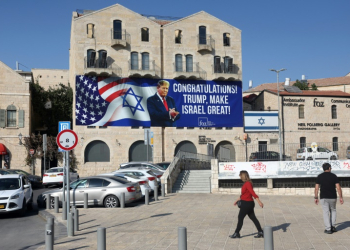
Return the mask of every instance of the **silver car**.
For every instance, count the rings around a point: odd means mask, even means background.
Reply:
[[[120,169],[135,168],[144,168],[154,170],[160,172],[165,172],[165,169],[163,167],[159,166],[156,164],[148,162],[127,162],[129,163],[124,163],[120,164]]]
[[[124,193],[125,195],[125,204],[130,203],[139,199],[142,197],[140,186],[138,183],[131,183],[125,179],[113,176],[93,176],[79,179],[70,183],[70,204],[78,206],[84,204],[84,194],[87,193],[88,195],[88,204],[91,205],[103,206],[107,208],[117,208],[120,204],[121,194]],[[38,204],[42,203],[45,204],[46,197],[47,193],[51,195],[51,206],[54,207],[54,197],[58,195],[61,205],[62,201],[63,192],[62,188],[60,189],[56,189],[45,192],[42,195],[42,201],[40,201],[38,196]]]

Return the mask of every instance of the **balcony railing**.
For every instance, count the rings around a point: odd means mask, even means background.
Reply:
[[[104,73],[110,75],[122,76],[122,70],[109,56],[106,60],[100,59],[93,60],[89,58],[85,57],[84,60],[84,73],[86,74],[93,73],[98,74],[102,74]]]
[[[139,76],[151,77],[155,77],[160,75],[160,68],[156,65],[154,60],[149,61],[137,60],[130,60],[128,61],[129,69],[129,76]]]
[[[215,40],[213,39],[211,35],[201,36],[203,35],[197,35],[198,49],[198,51],[206,50],[211,52],[215,47]]]
[[[173,64],[174,68],[174,78],[185,78],[204,79],[202,80],[206,79],[206,71],[205,71],[199,66],[199,62],[195,62],[189,63],[185,61],[181,61]]]
[[[127,43],[131,44],[130,43],[130,34],[126,32],[126,30],[125,29],[121,30],[117,30],[111,29],[111,46],[115,46],[119,45],[125,47],[127,46]]]
[[[236,79],[236,80],[240,79],[239,72],[239,68],[236,64],[232,64],[226,65],[223,63],[219,63],[221,64],[214,64],[213,67],[213,71],[214,79],[225,80],[232,78],[230,79]]]

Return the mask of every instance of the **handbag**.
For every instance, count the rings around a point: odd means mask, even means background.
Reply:
[[[238,208],[240,208],[242,204],[241,200],[240,200],[236,202],[238,203],[237,204]]]

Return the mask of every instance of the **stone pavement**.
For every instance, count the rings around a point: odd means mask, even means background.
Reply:
[[[232,239],[228,237],[234,232],[236,225],[239,208],[233,206],[233,202],[238,196],[219,194],[170,194],[156,202],[152,201],[148,207],[141,203],[121,209],[91,208],[87,209],[79,208],[80,218],[80,231],[76,232],[74,237],[64,237],[55,241],[54,249],[97,249],[97,227],[106,227],[107,235],[107,249],[112,250],[124,249],[129,250],[144,249],[177,250],[177,233],[178,227],[183,226],[187,227],[188,249],[264,249],[264,240],[253,238],[257,231],[250,219],[246,216],[241,234],[242,239]],[[315,206],[313,197],[297,196],[259,196],[264,204],[263,210],[257,205],[255,209],[257,217],[263,226],[268,225],[273,226],[274,234],[274,249],[350,249],[350,200],[345,199],[344,205],[337,204],[337,222],[336,226],[339,231],[330,235],[324,234],[324,229],[321,205]],[[56,217],[56,221],[64,223],[60,213]],[[48,210],[52,215],[56,215],[53,210]],[[45,246],[39,246],[40,250],[45,249]]]

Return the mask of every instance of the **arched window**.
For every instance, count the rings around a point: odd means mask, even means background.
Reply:
[[[122,39],[122,21],[120,20],[114,20],[113,23],[113,39]]]
[[[306,137],[300,137],[300,148],[306,147]]]
[[[98,60],[99,68],[107,68],[107,51],[103,50],[99,50],[101,51],[98,51],[99,56]]]
[[[129,150],[129,162],[134,161],[153,161],[152,156],[152,148],[150,145],[146,145],[145,146],[144,141],[136,141],[136,142],[132,144]]]
[[[215,56],[214,59],[214,73],[222,73],[221,64],[221,60],[220,56]]]
[[[338,137],[334,137],[332,138],[333,146],[333,151],[338,151]]]
[[[94,38],[94,24],[90,24],[92,23],[88,24],[87,25],[87,37],[90,38]]]
[[[139,66],[138,65],[138,52],[131,52],[131,69],[134,70],[138,70]]]
[[[230,46],[230,34],[228,33],[223,33],[223,46]]]
[[[224,58],[224,73],[233,73],[233,58],[227,56],[225,57]]]
[[[148,42],[149,40],[149,28],[148,28],[145,27],[141,28],[141,41]]]
[[[110,150],[108,146],[105,142],[98,140],[97,140],[89,143],[86,147],[84,153],[85,162],[110,162]]]
[[[299,119],[304,119],[305,118],[304,113],[304,105],[299,105],[298,109],[299,113]]]
[[[13,105],[9,105],[7,108],[7,127],[16,127],[17,123],[16,116],[17,110],[15,106]]]
[[[143,53],[142,54],[142,70],[149,70],[149,53],[145,52]]]
[[[179,143],[178,143],[175,149],[174,155],[175,155],[179,152],[177,151],[181,151],[190,153],[197,154],[197,149],[196,147],[192,142],[188,141],[183,141]]]
[[[206,33],[206,26],[200,26],[199,29],[199,44],[207,44]]]
[[[193,56],[191,55],[186,55],[186,72],[193,72]]]
[[[175,33],[175,43],[177,44],[181,44],[182,42],[182,38],[181,40],[182,36],[182,30],[176,30]]]
[[[176,72],[183,72],[182,59],[182,55],[180,54],[176,54],[175,57],[175,68]]]
[[[331,107],[332,119],[337,119],[337,106],[336,105],[332,105]]]
[[[95,66],[96,53],[95,50],[91,49],[90,49],[88,50],[87,51],[87,67],[90,68],[94,68]]]

